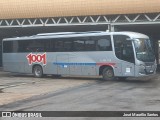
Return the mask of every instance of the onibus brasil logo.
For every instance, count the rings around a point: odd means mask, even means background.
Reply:
[[[29,65],[32,65],[34,63],[43,63],[41,64],[46,65],[46,53],[42,54],[33,54],[31,53],[26,56],[26,57],[28,60]]]

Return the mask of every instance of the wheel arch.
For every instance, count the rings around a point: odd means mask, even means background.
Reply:
[[[115,71],[113,66],[109,65],[103,65],[99,67],[99,75],[102,75],[103,71],[106,67],[108,67],[112,69],[115,75]]]

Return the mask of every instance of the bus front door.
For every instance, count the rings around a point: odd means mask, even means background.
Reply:
[[[131,45],[131,42],[130,41],[126,41],[126,43],[125,43],[121,53],[121,59],[123,60],[122,65],[122,70],[123,76],[135,76],[135,61],[133,49]]]
[[[121,40],[117,41],[119,40],[115,41],[115,51],[116,57],[120,60],[119,62],[121,63],[122,67],[122,74],[120,75],[125,76],[135,76],[135,62],[134,53],[132,45],[132,42],[130,41],[122,41],[124,40],[120,41]]]
[[[123,61],[122,64],[122,70],[123,76],[135,76],[135,67],[134,63],[126,62],[128,61]]]

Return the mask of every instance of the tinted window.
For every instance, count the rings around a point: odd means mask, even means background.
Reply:
[[[94,37],[86,37],[74,38],[74,51],[112,51],[112,46],[110,36],[96,36]]]
[[[99,39],[97,43],[98,49],[100,51],[111,51],[112,49],[111,45],[111,41],[108,39]]]
[[[54,47],[54,51],[52,48],[52,52],[55,52],[53,51],[58,52],[69,52],[73,50],[72,47],[73,47],[73,43],[72,38],[61,38],[57,39],[53,39],[52,44]]]
[[[49,52],[50,50],[50,40],[49,39],[45,39],[43,40],[24,40],[18,41],[19,47],[19,52]]]
[[[34,52],[48,52],[50,49],[50,40],[46,39],[42,40],[36,40],[30,41],[30,42],[27,47],[28,50]]]
[[[49,39],[44,39],[46,40],[26,40],[10,41],[4,41],[3,44],[3,51],[6,52],[10,53],[23,52],[49,52],[51,47],[49,46],[51,46],[50,41]]]
[[[85,41],[83,40],[81,40],[77,38],[75,38],[73,44],[74,48],[73,46],[73,51],[85,51]]]
[[[90,40],[86,40],[85,43],[85,50],[88,51],[96,51],[96,43],[95,45],[96,41],[92,39]]]
[[[68,39],[67,38],[64,42],[64,51],[72,51],[72,41]]]
[[[63,48],[63,41],[59,39],[58,41],[55,41],[55,51],[58,52],[63,52],[64,51]]]
[[[118,58],[122,60],[123,60],[134,63],[134,54],[132,45],[132,41],[126,39],[130,37],[122,35],[115,35],[114,37],[113,35],[114,41],[115,53],[117,57]]]
[[[39,39],[33,40],[28,40],[10,41],[6,41],[4,45],[4,51],[7,52],[64,52],[81,51],[111,51],[112,49],[111,41],[110,36],[97,36],[93,37],[93,36],[91,37],[81,37],[65,38],[61,38],[47,39],[43,39],[37,40]]]
[[[13,49],[13,42],[11,41],[4,41],[3,44],[3,52],[6,53],[11,53]]]
[[[31,48],[29,47],[31,42],[30,40],[20,40],[19,42],[18,40],[18,45],[19,47],[18,52],[32,52]]]
[[[96,51],[112,51],[112,48],[111,39],[109,35],[108,36],[104,36],[94,37],[93,38],[96,42]]]

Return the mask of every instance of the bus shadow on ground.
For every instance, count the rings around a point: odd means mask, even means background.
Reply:
[[[45,75],[41,78],[35,78],[34,75],[30,74],[23,74],[15,73],[11,73],[7,75],[10,77],[14,77],[27,78],[43,79],[54,79],[52,80],[56,79],[60,79],[65,80],[65,79],[70,80],[103,80],[101,78],[87,77],[73,76],[68,76],[54,75]]]
[[[124,83],[122,82],[131,83],[151,83],[157,79],[158,79],[159,75],[158,77],[158,73],[156,76],[152,77],[149,77],[145,78],[147,77],[135,78],[133,77],[125,79],[120,79],[116,78],[113,80],[103,80],[102,77],[95,77],[97,78],[93,77],[89,77],[83,76],[85,77],[79,76],[69,76],[53,75],[45,75],[44,77],[40,78],[36,78],[31,74],[25,74],[9,73],[8,75],[9,77],[13,77],[28,78],[43,79],[51,79],[56,80],[54,79],[65,80],[91,80],[99,82],[120,82]]]
[[[137,79],[132,79],[120,80],[116,80],[114,81],[119,82],[132,83],[151,83],[153,80],[148,79],[150,80],[144,80],[139,78]]]
[[[113,80],[107,80],[99,79],[100,81],[98,82],[102,83],[100,82],[105,83],[105,81],[107,85],[107,82],[112,83],[132,83],[130,84],[134,83],[136,84],[137,83],[142,84],[140,83],[144,84],[147,83],[145,84],[150,83],[148,84],[153,83],[154,83],[158,81],[157,78],[158,80],[158,76],[153,76],[155,77],[151,77],[145,78],[147,77],[139,77],[141,78],[136,77],[138,78],[130,77],[126,79],[122,79],[116,78]]]

